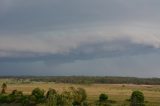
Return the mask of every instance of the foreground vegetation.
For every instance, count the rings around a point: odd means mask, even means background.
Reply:
[[[132,92],[137,90],[142,92],[144,96],[144,100],[142,104],[144,104],[147,106],[159,106],[160,102],[160,86],[158,85],[145,85],[125,84],[78,84],[70,84],[62,83],[33,81],[26,79],[28,80],[18,80],[13,78],[11,79],[2,79],[1,78],[0,83],[2,86],[4,81],[5,83],[6,81],[7,87],[4,86],[5,92],[5,94],[1,94],[1,96],[9,96],[13,97],[13,94],[19,95],[23,94],[23,99],[26,98],[27,98],[24,103],[28,103],[27,102],[28,99],[30,101],[31,98],[32,102],[30,103],[34,103],[36,99],[32,96],[36,94],[32,92],[38,88],[38,89],[43,92],[40,94],[44,94],[43,99],[39,101],[43,101],[42,103],[38,102],[37,101],[37,106],[46,106],[48,102],[48,106],[51,102],[48,101],[53,100],[55,104],[57,102],[54,100],[62,100],[57,98],[62,97],[64,97],[61,95],[66,95],[73,94],[74,89],[76,90],[74,91],[78,91],[79,88],[81,88],[85,90],[87,97],[84,101],[83,103],[86,105],[87,104],[90,106],[102,105],[105,103],[107,103],[107,106],[109,105],[112,106],[130,106],[131,104],[131,100]],[[23,106],[20,104],[19,105],[16,103],[20,103],[18,101],[13,101],[15,102],[10,102],[10,105],[4,105],[0,104],[0,106]],[[105,96],[107,102],[100,103],[98,102],[100,101],[104,101],[100,99],[101,94],[104,94],[108,96],[106,98]],[[53,92],[55,91],[56,93],[57,94],[48,98],[47,93],[47,92],[51,90]],[[68,99],[72,101],[73,104],[73,95],[72,95],[70,99]],[[27,105],[30,106],[32,105]]]
[[[11,104],[16,103],[23,106],[36,106],[38,104],[42,104],[46,106],[89,106],[93,105],[98,106],[106,106],[110,105],[108,101],[108,96],[106,94],[102,94],[99,96],[99,100],[97,101],[93,104],[88,103],[87,98],[87,94],[85,90],[86,89],[81,88],[77,88],[71,87],[67,90],[62,91],[64,92],[59,93],[54,89],[50,88],[45,95],[45,91],[43,89],[37,88],[33,89],[31,94],[29,95],[24,95],[22,91],[13,90],[10,94],[8,94],[6,93],[7,85],[6,83],[3,83],[1,87],[2,87],[1,93],[0,96],[0,103],[3,104]]]
[[[36,106],[38,104],[45,104],[47,106],[88,106],[87,102],[85,102],[87,98],[87,96],[86,91],[82,88],[78,88],[70,87],[68,91],[66,90],[60,93],[56,93],[58,92],[54,89],[52,89],[50,88],[47,92],[45,96],[45,91],[43,89],[37,88],[33,89],[32,93],[29,95],[24,95],[22,91],[13,90],[11,94],[7,94],[6,95],[5,90],[3,85],[7,85],[6,84],[2,84],[2,89],[0,96],[0,103],[3,104],[5,103],[6,104],[16,103],[21,105],[24,106]]]
[[[13,90],[11,94],[6,94],[7,84],[5,83],[3,83],[1,87],[2,87],[1,93],[0,96],[0,103],[3,104],[11,104],[16,103],[23,106],[36,106],[37,104],[41,104],[47,106],[93,106],[110,106],[114,103],[116,103],[116,101],[108,100],[108,95],[104,93],[100,94],[99,96],[99,100],[98,100],[93,103],[89,103],[87,100],[87,94],[84,88],[77,88],[71,87],[67,90],[62,91],[64,92],[59,93],[54,89],[50,88],[45,95],[45,91],[43,89],[37,88],[33,89],[31,94],[29,95],[24,95],[22,91]],[[138,91],[134,91],[132,94],[130,99],[128,99],[130,106],[145,106],[144,100],[144,96],[142,92]],[[125,105],[124,103],[123,105]]]

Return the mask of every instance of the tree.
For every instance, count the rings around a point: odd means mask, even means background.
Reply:
[[[108,99],[108,95],[104,93],[103,93],[99,95],[99,99],[96,104],[96,106],[111,106],[111,104]]]
[[[81,102],[85,101],[87,98],[87,94],[85,90],[86,89],[81,88],[77,88],[78,91],[81,96]]]
[[[37,103],[42,103],[44,100],[45,96],[44,95],[45,91],[38,88],[34,88],[36,89],[33,89],[32,93],[31,97],[32,96],[33,99],[35,97]]]
[[[76,106],[80,106],[84,103],[87,98],[87,94],[85,90],[86,89],[81,88],[77,88],[77,89],[73,87],[70,87],[70,89],[74,98],[73,105]]]
[[[46,102],[46,106],[72,106],[73,101],[73,97],[72,92],[68,91],[63,91],[61,94],[55,93],[53,89],[52,90],[50,89],[47,94],[48,96]]]
[[[50,95],[55,95],[57,93],[55,89],[51,89],[51,87],[46,94],[46,98],[49,98]]]
[[[133,91],[131,97],[131,106],[145,106],[144,101],[144,94],[140,91]]]
[[[23,93],[22,91],[13,90],[11,94],[9,95],[8,96],[8,100],[11,102],[20,103],[22,101]]]
[[[62,93],[58,95],[57,104],[57,106],[72,106],[73,100],[74,99],[72,93],[73,92],[67,91],[63,91]]]
[[[3,94],[6,93],[7,85],[6,83],[3,83],[1,87],[2,89],[1,93]]]
[[[58,95],[55,89],[51,89],[51,87],[46,94],[46,106],[57,106],[57,98],[58,100],[57,96],[58,98],[57,94]]]
[[[58,94],[49,94],[46,100],[46,106],[57,106],[58,102],[57,104],[57,98],[58,100],[57,95]]]
[[[101,95],[100,93],[99,100],[100,102],[104,102],[108,100],[108,95],[103,93]]]

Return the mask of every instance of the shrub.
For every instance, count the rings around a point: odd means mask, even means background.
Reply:
[[[83,106],[90,106],[92,105],[87,102],[89,101],[84,101],[82,105]]]
[[[8,98],[8,96],[3,94],[1,94],[0,97],[0,103],[9,103]]]
[[[57,100],[58,100],[57,95],[58,94],[50,94],[47,99],[46,102],[46,106],[57,106],[58,105]]]
[[[74,100],[72,93],[73,92],[68,91],[64,91],[59,95],[58,96],[58,101],[57,102],[59,106],[72,106],[72,104]]]
[[[85,101],[87,98],[87,94],[85,90],[86,89],[80,88],[77,89],[79,93],[81,96],[81,102]]]
[[[29,101],[29,96],[25,95],[24,94],[21,98],[21,102],[22,106],[31,106],[30,99]]]
[[[49,98],[50,94],[51,96],[56,94],[57,93],[55,89],[51,89],[51,87],[46,94],[46,98]]]
[[[57,102],[58,98],[57,99],[58,96],[56,95],[58,95],[55,89],[51,89],[51,87],[46,94],[46,99],[47,97],[46,102],[46,106],[57,106]]]
[[[35,99],[37,103],[43,103],[45,98],[44,94],[45,92],[45,91],[38,88],[36,88],[32,91],[32,95],[31,98]]]
[[[73,87],[70,87],[72,93],[74,98],[73,105],[73,106],[77,106],[78,104],[78,106],[83,104],[83,102],[87,99],[87,95],[85,89],[81,88],[77,88],[77,89]]]
[[[86,100],[87,96],[86,91],[82,88],[77,88],[77,89],[73,87],[71,87],[69,91],[64,90],[66,91],[64,91],[60,94],[58,94],[55,90],[51,89],[47,92],[46,97],[47,98],[46,102],[46,106],[87,106],[88,104]]]
[[[8,101],[14,103],[12,102],[19,103],[20,103],[23,95],[23,92],[15,90],[14,89],[10,95],[8,95]]]
[[[104,102],[108,100],[108,95],[103,93],[101,95],[100,93],[99,100],[100,102]]]
[[[30,95],[28,98],[29,102],[29,104],[36,105],[38,103],[39,103],[40,100],[37,100],[37,99],[34,95]]]
[[[23,92],[21,91],[13,90],[11,94],[9,95],[19,96],[23,96]]]
[[[71,93],[72,92],[66,91],[64,91],[60,94],[55,93],[57,94],[50,94],[47,99],[46,102],[46,106],[72,106],[73,101],[73,97]]]
[[[6,83],[3,83],[1,87],[2,89],[1,93],[4,94],[6,93],[7,85]]]
[[[131,99],[131,106],[144,106],[144,94],[142,92],[138,91],[133,91],[131,97],[130,101]]]

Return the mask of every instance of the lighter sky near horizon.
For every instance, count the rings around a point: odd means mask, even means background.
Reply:
[[[69,75],[114,76],[152,77],[160,77],[160,0],[1,0],[0,3],[0,71],[1,75],[56,75],[54,76],[63,75]]]

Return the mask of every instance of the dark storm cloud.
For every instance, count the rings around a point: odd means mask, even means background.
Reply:
[[[77,60],[88,60],[100,58],[104,58],[106,57],[110,58],[122,56],[129,56],[141,54],[145,53],[146,54],[152,52],[157,52],[160,50],[158,49],[157,49],[152,46],[148,46],[141,44],[136,44],[132,43],[127,40],[121,39],[123,40],[117,40],[113,42],[102,42],[90,44],[85,44],[78,47],[79,48],[72,49],[67,53],[59,53],[51,54],[51,53],[40,55],[42,54],[30,52],[28,53],[24,52],[15,52],[16,56],[6,57],[1,57],[0,62],[1,63],[5,62],[5,63],[24,62],[31,62],[42,61],[46,63],[54,65],[55,64],[60,64],[69,62],[73,62]]]
[[[37,0],[33,1],[13,0],[15,1],[9,0],[2,0],[0,4],[1,4],[0,19],[1,24],[0,25],[0,31],[23,31],[27,32],[34,31],[44,31],[62,28],[66,28],[74,26],[74,27],[79,25],[82,24],[90,24],[94,22],[116,23],[121,23],[131,21],[144,21],[144,20],[148,21],[152,21],[159,20],[160,16],[158,13],[160,1],[156,0],[151,1],[147,0],[135,1],[117,0],[119,1],[111,0],[99,0],[101,1],[93,0],[83,0],[79,1],[71,0],[52,0],[54,1],[46,0]]]
[[[8,74],[13,70],[15,70],[16,74],[22,75],[24,73],[28,74],[32,72],[36,74],[47,74],[52,73],[52,69],[58,75],[61,68],[59,65],[70,63],[74,64],[77,61],[93,61],[102,58],[116,58],[128,56],[126,60],[129,62],[129,57],[132,56],[144,55],[148,54],[159,53],[160,43],[160,30],[159,32],[160,24],[160,16],[159,12],[160,8],[160,1],[158,0],[96,0],[78,0],[80,1],[72,0],[22,0],[1,0],[0,5],[0,70],[2,70],[3,75]],[[81,63],[78,65],[72,66],[72,68],[79,67]],[[48,64],[55,66],[54,68],[49,66]],[[78,73],[83,72],[80,68]],[[119,65],[115,65],[114,67],[119,67]],[[155,67],[154,65],[150,64],[150,65]]]

